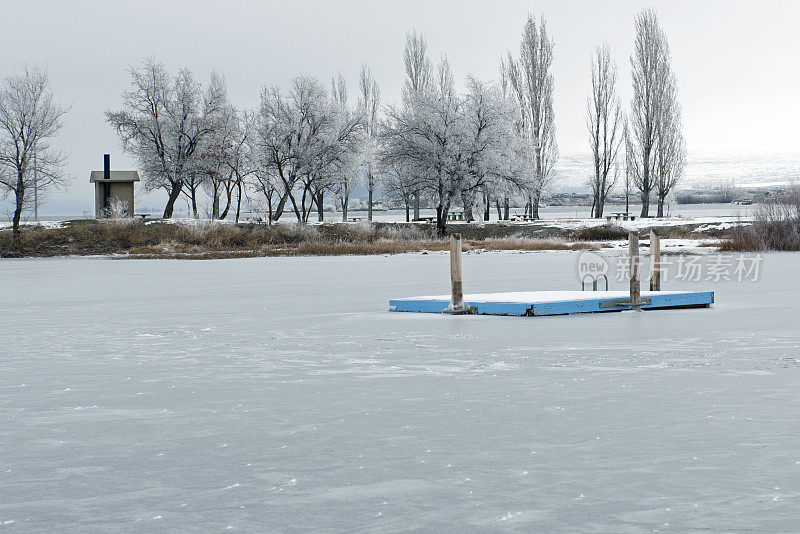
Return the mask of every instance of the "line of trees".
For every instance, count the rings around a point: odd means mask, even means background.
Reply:
[[[120,137],[123,148],[136,159],[148,190],[162,189],[168,194],[163,217],[172,218],[177,200],[185,198],[195,218],[205,209],[213,219],[239,218],[244,206],[263,212],[270,223],[291,212],[300,223],[308,223],[316,207],[317,219],[323,220],[325,199],[333,197],[345,221],[353,190],[361,184],[368,190],[368,220],[372,221],[374,197],[379,185],[386,197],[404,204],[407,220],[418,217],[421,199],[436,207],[437,228],[442,234],[453,206],[461,204],[466,220],[488,219],[493,206],[499,219],[509,219],[509,205],[524,205],[526,218],[538,218],[540,200],[559,156],[553,107],[553,42],[544,19],[528,16],[523,28],[518,54],[509,52],[500,59],[498,81],[483,81],[468,75],[460,92],[446,55],[434,66],[428,56],[426,37],[415,32],[408,33],[403,56],[406,77],[399,104],[383,104],[379,85],[367,65],[362,66],[356,98],[351,99],[341,73],[332,79],[329,88],[314,76],[298,76],[286,92],[276,87],[263,87],[257,110],[239,110],[230,103],[224,77],[213,72],[204,87],[187,68],[172,74],[154,58],[130,69],[131,86],[122,95],[122,109],[106,112],[106,119]],[[627,192],[635,186],[642,202],[642,216],[650,216],[650,199],[657,201],[657,216],[663,216],[664,200],[682,176],[686,155],[680,104],[667,39],[652,8],[635,16],[636,40],[631,62],[633,97],[626,117],[617,92],[617,69],[607,44],[600,45],[592,55],[587,117],[593,172],[589,184],[593,199],[592,216],[602,217],[606,199],[622,174]],[[0,82],[0,190],[14,199],[13,233],[18,244],[21,213],[32,202],[32,190],[39,194],[67,182],[63,155],[50,146],[69,108],[55,104],[45,70],[29,66]]]
[[[201,192],[208,194],[211,218],[225,218],[233,210],[239,218],[243,199],[263,210],[268,221],[276,221],[286,212],[293,212],[298,222],[307,223],[315,208],[322,221],[326,195],[333,195],[345,221],[351,193],[361,183],[369,192],[367,220],[372,220],[374,195],[379,183],[388,197],[404,202],[407,219],[419,216],[420,198],[436,205],[437,228],[443,234],[451,207],[460,200],[467,220],[476,219],[474,208],[479,202],[487,220],[493,199],[506,219],[511,197],[525,199],[527,216],[537,218],[539,201],[557,158],[553,108],[552,43],[544,21],[529,17],[524,29],[518,58],[509,53],[501,62],[500,82],[486,82],[468,76],[464,93],[458,91],[446,56],[435,68],[428,57],[425,37],[415,32],[408,34],[404,55],[406,77],[401,104],[382,106],[380,87],[367,66],[362,66],[357,101],[351,104],[345,81],[340,74],[332,80],[330,91],[314,76],[298,76],[285,93],[276,87],[263,87],[259,109],[249,112],[236,110],[228,101],[225,79],[213,72],[205,88],[184,68],[173,77],[163,64],[151,59],[130,69],[131,87],[122,94],[122,109],[105,113],[107,119],[119,135],[124,149],[136,158],[148,190],[164,189],[169,197],[162,216],[172,217],[177,199],[185,196],[195,217],[199,216],[198,199]]]
[[[263,87],[259,108],[248,112],[236,110],[228,101],[224,78],[214,73],[204,89],[185,68],[172,77],[164,65],[151,59],[131,70],[131,88],[123,94],[123,110],[107,112],[107,120],[119,133],[124,149],[136,157],[149,189],[163,189],[169,194],[163,217],[172,217],[175,203],[183,194],[198,217],[198,193],[207,193],[212,219],[241,214],[243,199],[263,212],[270,223],[290,211],[300,223],[308,222],[314,210],[322,221],[326,196],[333,196],[345,220],[353,189],[363,184],[368,192],[367,220],[372,221],[375,192],[380,184],[386,197],[404,204],[407,220],[419,216],[420,198],[436,207],[437,229],[443,234],[451,207],[461,203],[466,221],[489,217],[493,202],[499,219],[508,219],[511,202],[523,204],[525,218],[537,219],[542,192],[550,181],[559,156],[553,107],[554,82],[552,68],[554,44],[543,18],[528,17],[523,28],[518,56],[510,52],[501,58],[498,82],[482,81],[468,75],[464,91],[459,91],[446,55],[435,65],[429,60],[425,36],[409,32],[403,54],[406,77],[399,104],[383,105],[379,86],[367,65],[362,66],[355,102],[351,102],[342,74],[332,78],[330,90],[314,76],[298,76],[285,93],[277,87]],[[606,199],[621,175],[640,192],[643,216],[649,216],[651,196],[658,200],[657,216],[663,216],[664,200],[682,175],[685,159],[680,106],[666,38],[652,9],[637,14],[635,50],[631,58],[633,97],[627,118],[617,92],[617,69],[607,44],[599,45],[592,57],[587,120],[592,158],[592,216],[602,218]]]
[[[618,154],[624,149],[626,208],[631,184],[638,189],[642,206],[641,217],[650,217],[650,199],[655,197],[657,204],[656,217],[663,217],[665,200],[683,175],[686,159],[686,150],[682,130],[682,111],[678,100],[676,79],[672,68],[668,42],[653,9],[645,9],[637,15],[635,22],[636,35],[634,52],[631,59],[633,97],[628,118],[624,117],[616,90],[617,73],[608,46],[604,44],[597,48],[591,62],[592,91],[589,97],[587,125],[590,135],[593,169],[590,185],[593,197],[592,216],[602,217],[605,202],[619,175]]]

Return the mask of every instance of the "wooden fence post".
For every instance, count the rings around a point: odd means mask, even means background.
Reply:
[[[630,286],[630,302],[631,308],[637,311],[641,311],[640,284],[640,269],[639,246],[639,237],[637,232],[631,231],[629,234]]]
[[[462,242],[460,233],[455,233],[450,235],[450,263],[451,285],[451,302],[446,311],[449,313],[469,313],[469,307],[464,303],[463,296],[462,271]]]
[[[661,287],[660,242],[660,238],[652,228],[650,231],[650,291],[660,291]]]

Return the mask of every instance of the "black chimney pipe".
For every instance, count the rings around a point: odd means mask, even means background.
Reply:
[[[104,180],[109,182],[107,183],[103,183],[103,189],[102,193],[103,197],[103,207],[106,217],[109,217],[110,205],[110,154],[104,154]]]

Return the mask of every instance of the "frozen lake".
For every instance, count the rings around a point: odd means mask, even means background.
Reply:
[[[708,309],[537,318],[461,317],[386,312],[389,298],[447,292],[448,256],[436,254],[383,257],[280,258],[210,261],[54,259],[0,260],[3,289],[0,351],[0,531],[21,532],[278,531],[516,531],[521,532],[796,531],[800,504],[800,292],[796,278],[799,254],[767,254],[758,283],[665,283],[665,289],[716,290],[717,305]],[[467,254],[464,258],[465,292],[578,289],[575,252]]]

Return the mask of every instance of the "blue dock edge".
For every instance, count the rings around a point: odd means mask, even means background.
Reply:
[[[622,292],[585,292],[586,297],[564,300],[540,298],[500,301],[479,299],[470,300],[470,295],[465,296],[466,303],[475,309],[475,314],[486,315],[536,316],[561,315],[622,311],[631,309],[627,306],[600,306],[603,301],[626,299],[627,295]],[[714,303],[714,292],[642,292],[642,299],[649,298],[652,302],[642,306],[642,310],[707,307]],[[449,306],[449,298],[443,297],[395,299],[389,300],[389,311],[400,312],[441,313]]]

